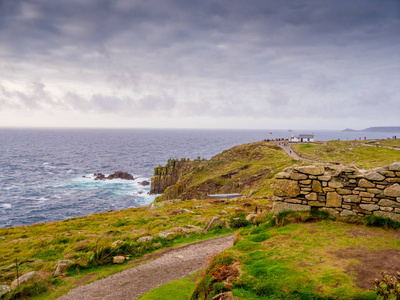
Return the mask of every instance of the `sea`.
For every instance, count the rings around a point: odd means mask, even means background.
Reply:
[[[0,132],[0,228],[61,220],[89,214],[149,205],[157,195],[149,195],[150,186],[140,185],[144,181],[150,181],[154,167],[165,164],[169,158],[187,158],[194,159],[199,157],[208,159],[217,154],[236,145],[268,139],[289,138],[292,134],[307,133],[315,133],[315,139],[320,141],[335,140],[390,138],[396,133],[377,133],[304,130],[300,131],[282,130],[217,130],[183,129],[16,129],[2,128]],[[106,175],[113,173],[118,170],[124,171],[133,175],[135,179],[131,181],[119,179],[100,181],[95,181],[93,174],[100,172]]]

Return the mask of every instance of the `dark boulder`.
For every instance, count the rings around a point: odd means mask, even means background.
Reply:
[[[95,179],[93,180],[104,180],[106,179],[104,174],[100,173],[94,173]]]
[[[134,177],[130,174],[127,172],[119,171],[115,171],[115,173],[109,175],[106,179],[119,179],[130,180],[134,180]]]
[[[147,186],[150,185],[150,182],[149,182],[145,180],[145,181],[140,182],[139,184],[143,186]]]

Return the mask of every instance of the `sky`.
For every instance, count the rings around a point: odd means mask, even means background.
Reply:
[[[0,0],[0,127],[169,128],[315,129],[361,129],[372,126],[400,126],[400,0],[287,0],[283,1],[261,0],[83,0]]]

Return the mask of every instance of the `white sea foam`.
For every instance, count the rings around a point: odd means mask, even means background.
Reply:
[[[3,203],[5,204],[1,204],[1,207],[5,209],[9,209],[13,206],[12,205],[8,203]]]
[[[5,190],[9,191],[8,190],[16,189],[19,187],[15,185],[11,185],[11,186],[4,187],[4,191]]]

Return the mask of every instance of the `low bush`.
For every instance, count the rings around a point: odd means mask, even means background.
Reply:
[[[400,222],[397,222],[391,219],[377,216],[371,216],[373,215],[364,217],[364,221],[366,226],[373,227],[379,227],[387,229],[391,228],[394,229],[400,228]]]

